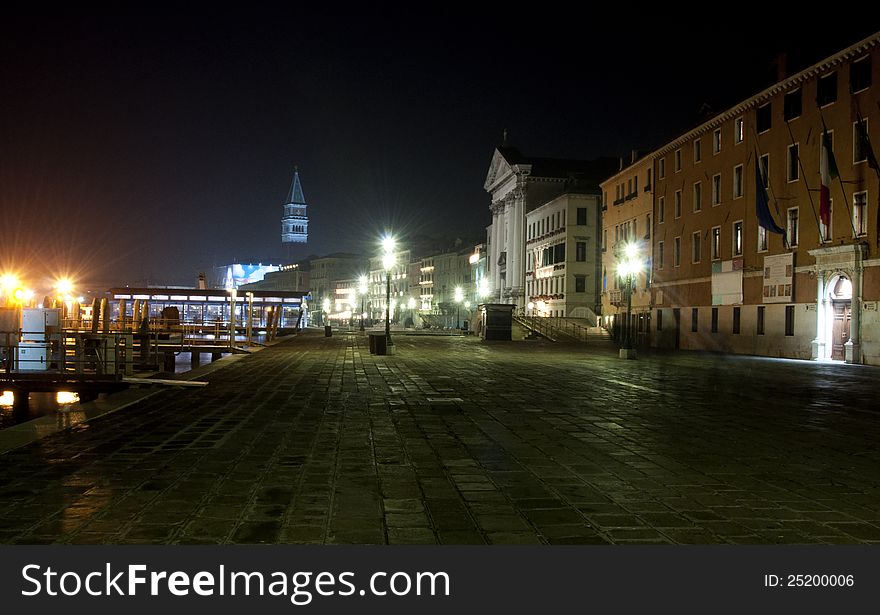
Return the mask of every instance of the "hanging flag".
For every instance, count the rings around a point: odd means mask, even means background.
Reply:
[[[825,128],[822,135],[822,145],[820,155],[820,179],[821,183],[820,190],[820,218],[823,225],[827,228],[830,226],[830,216],[831,212],[830,199],[830,186],[833,179],[837,178],[839,174],[834,157],[832,149],[830,136]]]
[[[862,118],[858,109],[856,109],[857,117],[856,130],[857,128],[857,137],[863,152],[865,153],[868,166],[875,171],[880,179],[880,166],[873,151],[867,131],[865,123]],[[880,191],[878,191],[878,202],[876,218],[876,228],[877,240],[880,241]]]
[[[862,152],[865,154],[868,165],[870,168],[876,171],[880,171],[880,167],[874,153],[867,133],[865,124],[860,114],[857,109],[857,121],[856,125],[857,135]]]
[[[756,193],[756,213],[759,225],[768,231],[779,234],[785,235],[785,231],[775,223],[769,208],[769,202],[764,180],[760,166],[760,159],[756,150],[755,155],[755,171]]]

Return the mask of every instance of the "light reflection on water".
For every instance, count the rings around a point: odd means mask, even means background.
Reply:
[[[55,393],[30,393],[27,412],[18,412],[14,407],[15,398],[13,391],[5,390],[0,393],[0,429],[2,429],[37,418],[57,413],[59,425],[75,424],[84,419],[80,417],[79,393],[63,391]],[[183,373],[189,371],[193,368],[190,353],[179,353],[175,359],[175,373]],[[211,352],[200,353],[199,366],[211,363]]]

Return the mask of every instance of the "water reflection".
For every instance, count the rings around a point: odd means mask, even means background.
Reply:
[[[68,391],[50,392],[33,392],[29,394],[26,410],[15,407],[15,392],[6,390],[0,396],[0,429],[10,427],[36,418],[58,414],[59,423],[79,422],[76,417],[65,415],[78,414],[80,397],[78,393]]]

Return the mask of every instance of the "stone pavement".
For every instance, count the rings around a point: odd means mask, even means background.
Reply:
[[[687,353],[642,356],[636,361],[621,361],[611,346],[564,346],[548,342],[484,343],[472,337],[396,336],[396,356],[370,356],[364,336],[305,334],[236,361],[206,377],[210,387],[162,392],[117,412],[0,455],[0,543],[500,543],[600,544],[606,543],[880,543],[880,370],[868,367]]]

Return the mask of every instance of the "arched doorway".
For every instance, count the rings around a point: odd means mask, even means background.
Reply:
[[[845,344],[850,338],[851,309],[852,299],[852,284],[849,278],[842,274],[838,274],[830,280],[828,287],[828,305],[832,308],[827,313],[828,325],[830,329],[831,355],[831,360],[845,360]]]

